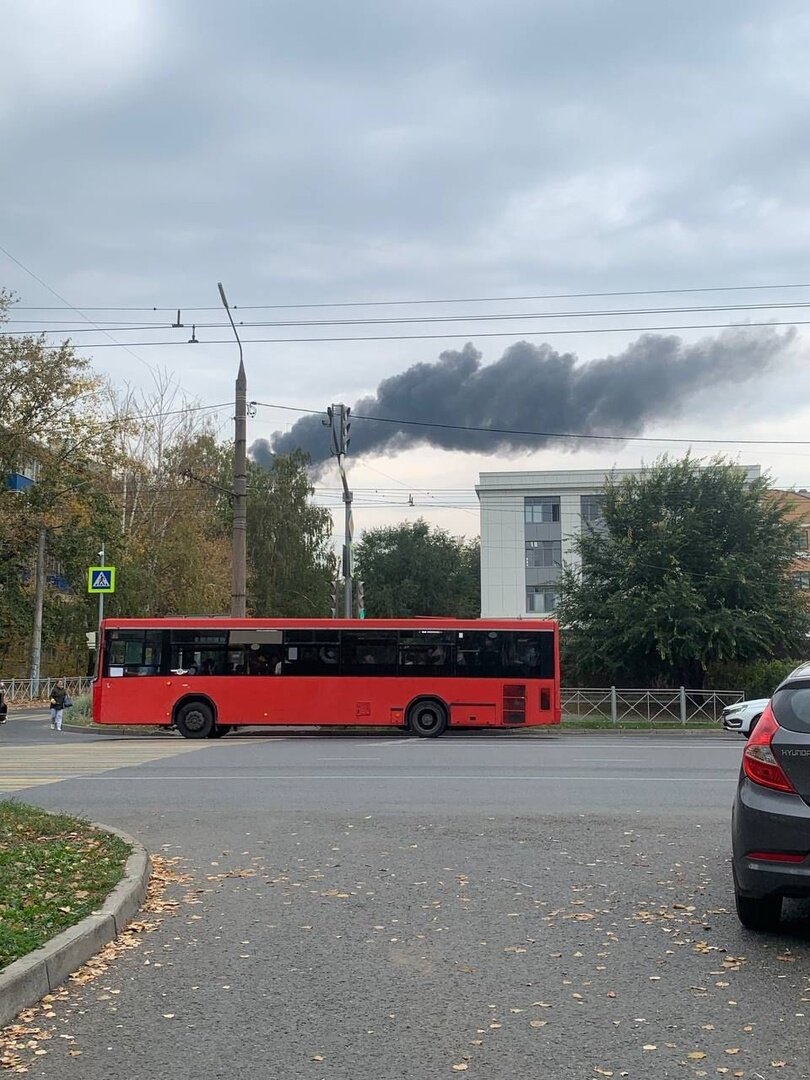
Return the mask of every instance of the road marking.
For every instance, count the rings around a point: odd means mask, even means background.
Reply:
[[[610,763],[638,763],[644,760],[641,758],[600,758],[573,758],[569,760],[569,764],[578,764],[595,763],[599,764]]]
[[[352,763],[366,761],[371,761],[375,762],[381,760],[377,757],[364,757],[352,756],[350,757],[320,757],[315,760],[319,761],[338,762],[350,762]]]
[[[92,774],[136,766],[202,749],[209,745],[205,742],[183,742],[176,740],[142,742],[138,739],[132,742],[114,741],[75,743],[52,743],[18,746],[9,743],[0,765],[0,793],[87,777]]]
[[[364,780],[378,780],[403,782],[424,781],[444,783],[449,780],[496,782],[599,782],[608,781],[657,784],[663,782],[699,784],[737,783],[737,777],[695,778],[692,774],[681,777],[652,777],[551,775],[523,776],[519,775],[491,776],[464,774],[400,774],[396,773],[374,774],[320,774],[316,773],[292,774],[280,772],[260,775],[230,774],[219,775],[210,773],[169,775],[163,774],[130,776],[94,775],[83,775],[82,780],[122,782],[129,781],[139,783],[149,780],[172,781],[235,781],[244,782],[270,780],[277,781],[307,781],[319,783],[325,780],[355,781]]]

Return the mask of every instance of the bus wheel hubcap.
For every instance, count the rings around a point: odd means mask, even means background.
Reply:
[[[186,713],[185,722],[188,729],[194,731],[198,731],[202,729],[205,722],[203,714],[198,710],[193,710]]]

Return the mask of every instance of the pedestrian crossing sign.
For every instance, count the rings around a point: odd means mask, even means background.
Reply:
[[[90,567],[88,573],[88,593],[115,593],[115,586],[116,568],[112,566]]]

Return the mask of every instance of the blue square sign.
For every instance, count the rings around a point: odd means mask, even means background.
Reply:
[[[98,567],[90,567],[88,573],[88,593],[115,593],[115,582],[116,568],[113,566]]]

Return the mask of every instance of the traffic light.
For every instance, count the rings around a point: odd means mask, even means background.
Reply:
[[[86,632],[85,636],[88,650],[94,651],[97,647],[97,642],[96,640],[97,636],[95,631],[90,632]]]
[[[356,591],[358,618],[361,619],[365,619],[364,585],[363,581],[358,579],[355,583]]]
[[[333,581],[332,585],[331,600],[331,618],[337,618],[338,608],[338,601],[340,589],[340,583],[339,578],[336,577]]]

